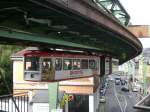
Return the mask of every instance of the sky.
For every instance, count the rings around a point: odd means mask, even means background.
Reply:
[[[139,38],[139,39],[141,42],[143,46],[143,48],[150,48],[150,38]]]
[[[150,25],[150,0],[119,0],[122,4],[126,11],[127,11],[131,18],[130,21],[132,24],[133,25]]]

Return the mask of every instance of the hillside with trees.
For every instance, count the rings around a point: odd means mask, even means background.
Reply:
[[[12,93],[13,80],[12,82],[13,76],[12,61],[10,60],[10,56],[15,53],[21,50],[22,49],[24,48],[20,46],[10,45],[0,45],[0,95],[8,94]]]

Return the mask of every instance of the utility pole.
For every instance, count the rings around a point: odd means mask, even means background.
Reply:
[[[144,87],[144,96],[148,95],[147,94],[147,77],[146,79],[147,75],[147,63],[145,59],[143,59],[143,73],[144,79],[143,77]]]
[[[132,81],[134,84],[135,80],[135,63],[132,59],[131,63],[132,67],[131,66],[131,70],[132,76],[131,74],[132,78]]]
[[[128,61],[128,75],[130,82],[131,80],[130,79],[132,75],[132,65],[130,61]]]
[[[57,108],[58,98],[58,84],[59,86],[58,82],[53,82],[48,84],[48,88],[49,102],[49,112],[53,112],[52,111],[54,112]]]

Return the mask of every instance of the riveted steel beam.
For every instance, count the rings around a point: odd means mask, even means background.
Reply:
[[[0,22],[1,30],[0,34],[1,38],[0,43],[15,44],[38,46],[38,45],[46,47],[51,46],[55,48],[67,48],[65,49],[73,48],[77,48],[83,50],[87,50],[93,52],[97,51],[98,52],[104,52],[120,60],[120,64],[138,55],[142,50],[142,46],[136,37],[132,34],[109,13],[107,13],[92,0],[25,0],[27,1],[21,0],[12,0],[11,2],[8,0],[0,0]],[[125,13],[119,11],[121,10],[115,10],[114,14],[122,14],[124,16]],[[122,17],[118,18],[125,21]],[[112,9],[116,6],[113,4]],[[115,0],[108,0],[113,1]]]
[[[17,43],[18,45],[19,43],[18,44],[19,40],[21,45],[23,40],[23,43],[29,42],[33,42],[31,44],[32,46],[34,42],[38,47],[38,43],[47,45],[51,45],[64,46],[73,48],[84,49],[89,49],[93,50],[102,51],[102,49],[98,48],[85,45],[77,44],[78,43],[69,42],[61,40],[51,38],[45,37],[47,36],[42,36],[28,32],[26,32],[19,30],[12,29],[6,28],[2,28],[1,26],[0,30],[0,34],[1,42],[6,41],[12,41],[12,43],[14,39]],[[31,43],[27,44],[30,45],[30,44]],[[15,45],[15,42],[14,43]]]
[[[106,14],[101,10],[97,8],[96,7],[94,4],[95,3],[91,4],[85,0],[44,0],[47,1],[49,3],[54,4],[61,7],[62,8],[66,9],[67,11],[75,14],[79,16],[87,19],[95,24],[103,26],[106,31],[114,32],[120,35],[120,39],[129,44],[133,47],[138,51],[142,46],[137,38],[130,32],[124,27],[115,20],[110,17],[110,16]],[[30,0],[34,2],[36,1],[40,2],[37,0]],[[138,48],[136,48],[137,46]]]

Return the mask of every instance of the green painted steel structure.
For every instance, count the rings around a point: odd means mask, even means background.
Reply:
[[[102,53],[105,55],[109,55],[115,58],[119,59],[120,64],[128,60],[133,58],[141,53],[142,49],[142,45],[135,36],[131,33],[111,14],[107,13],[102,9],[92,0],[10,0],[1,0],[0,3],[0,43],[9,44],[25,45],[30,46],[50,47],[57,48],[78,49],[88,51],[86,52]],[[112,4],[112,13],[122,12],[118,14],[124,13],[126,19],[123,24],[127,25],[129,19],[128,15],[121,5],[115,0],[111,0]],[[104,4],[104,0],[99,0],[102,5],[108,7]],[[121,10],[115,10],[116,3]]]
[[[120,21],[123,25],[127,26],[129,24],[130,16],[129,15],[123,7],[121,3],[117,0],[93,0],[94,2],[106,12],[111,14]]]
[[[57,105],[58,101],[58,93],[59,95],[58,88],[58,84],[59,86],[58,82],[53,82],[55,83],[49,83],[48,86],[49,102],[49,109],[50,111],[48,112],[52,112],[52,109],[57,109],[58,103]]]
[[[99,51],[102,49],[98,48],[89,46],[75,43],[70,42],[57,39],[51,38],[46,37],[48,36],[41,36],[33,33],[25,32],[18,30],[11,29],[5,28],[4,28],[0,29],[0,31],[1,39],[6,40],[4,43],[9,43],[11,44],[12,41],[16,42],[15,43],[15,45],[18,40],[20,42],[18,43],[17,44],[21,45],[25,43],[26,41],[29,45],[31,44],[35,46],[50,46],[48,47],[52,46],[54,47],[54,46],[58,47],[61,46],[65,46],[71,48],[87,49],[95,50]],[[10,39],[10,42],[9,41]]]

